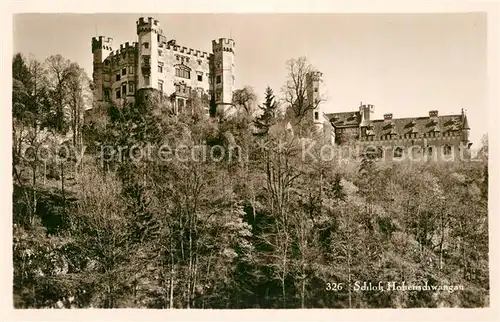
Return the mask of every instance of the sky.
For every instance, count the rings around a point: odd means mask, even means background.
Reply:
[[[462,108],[466,111],[471,129],[470,137],[476,149],[480,147],[481,138],[488,128],[487,28],[486,13],[374,14],[157,14],[147,13],[125,14],[22,14],[14,16],[14,51],[32,55],[41,60],[51,55],[58,54],[78,63],[92,76],[91,38],[100,35],[114,37],[114,50],[122,43],[137,41],[135,23],[140,16],[157,18],[166,37],[185,47],[211,52],[211,40],[222,38],[233,38],[236,43],[235,57],[236,87],[252,86],[262,101],[265,87],[269,85],[279,98],[286,79],[286,60],[302,57],[323,73],[324,112],[356,111],[361,102],[375,105],[373,118],[383,118],[383,114],[392,113],[394,118],[426,116],[430,110],[438,110],[440,115],[461,113]]]

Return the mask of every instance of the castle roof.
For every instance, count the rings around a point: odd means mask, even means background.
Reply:
[[[328,113],[324,115],[330,120],[330,121],[334,127],[340,128],[341,127],[346,127],[359,126],[359,124],[361,120],[361,114],[356,111],[352,111],[350,112]]]
[[[444,115],[432,117],[431,116],[407,118],[396,118],[372,120],[367,122],[367,131],[368,135],[380,136],[381,135],[403,135],[413,133],[422,134],[432,132],[442,132],[455,131],[463,129],[469,129],[467,119],[465,115],[456,114],[458,115]],[[358,127],[361,121],[361,116],[359,112],[341,112],[339,113],[330,113],[325,115],[330,121],[335,128]]]

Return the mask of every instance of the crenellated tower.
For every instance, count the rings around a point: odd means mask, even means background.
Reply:
[[[308,104],[311,108],[311,117],[314,123],[320,130],[323,126],[324,121],[323,112],[321,101],[320,90],[320,85],[322,73],[318,71],[312,71],[306,74],[306,89]]]
[[[114,39],[110,37],[101,36],[97,37],[93,37],[92,40],[93,66],[93,82],[94,86],[93,91],[93,96],[95,101],[100,102],[104,101],[104,90],[105,70],[104,61],[112,51],[113,40]]]
[[[138,68],[137,89],[148,88],[157,88],[159,77],[156,67],[158,64],[158,41],[162,32],[159,21],[151,17],[146,18],[142,17],[136,22],[138,41]]]
[[[235,42],[233,39],[221,38],[218,41],[213,39],[212,44],[213,57],[212,64],[212,92],[213,92],[218,113],[226,114],[233,107],[232,102],[232,98],[235,85]]]

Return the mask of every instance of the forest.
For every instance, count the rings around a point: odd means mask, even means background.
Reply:
[[[365,154],[346,155],[340,163],[320,158],[322,142],[305,116],[312,107],[306,104],[306,89],[294,87],[310,67],[304,58],[290,60],[286,65],[290,74],[279,94],[268,87],[263,102],[258,102],[250,86],[236,91],[234,98],[239,113],[228,118],[207,117],[199,100],[190,99],[191,114],[173,115],[168,100],[152,96],[120,107],[110,106],[101,122],[84,123],[85,108],[92,104],[91,81],[80,66],[57,54],[43,61],[17,54],[13,56],[12,123],[12,163],[13,295],[15,308],[205,308],[210,309],[488,307],[489,303],[488,186],[488,144],[486,135],[474,159],[451,162],[381,162]],[[408,285],[461,286],[456,290],[411,290],[361,291],[355,286],[364,283],[394,282]],[[304,142],[318,142],[303,157]],[[293,132],[287,125],[293,116]]]

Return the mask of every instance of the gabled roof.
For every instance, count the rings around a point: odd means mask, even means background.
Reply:
[[[358,126],[361,120],[361,116],[359,112],[357,111],[352,111],[350,112],[329,113],[325,114],[325,115],[335,127],[347,127]]]
[[[436,118],[425,117],[411,118],[403,118],[387,120],[373,120],[369,122],[373,127],[374,135],[381,135],[392,134],[403,135],[413,133],[417,133],[422,134],[432,132],[443,132],[459,130],[456,125],[457,122],[461,123],[461,115],[443,115]]]

